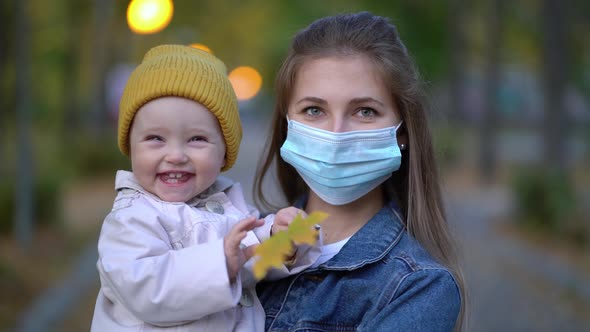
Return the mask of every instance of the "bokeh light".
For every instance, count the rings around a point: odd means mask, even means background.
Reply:
[[[130,29],[134,32],[140,34],[150,34],[159,32],[169,24],[172,18],[173,12],[173,5],[172,0],[132,0],[129,5],[127,11],[127,19]]]
[[[229,79],[239,100],[246,100],[250,99],[256,95],[259,91],[261,87],[262,83],[262,78],[258,71],[252,67],[246,66],[240,66],[231,71],[229,75]]]
[[[198,43],[194,43],[190,45],[191,47],[205,51],[209,53],[213,54],[212,50],[207,46],[203,44]]]

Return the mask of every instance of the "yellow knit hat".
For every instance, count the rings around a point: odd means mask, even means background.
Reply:
[[[242,136],[242,130],[235,93],[227,76],[226,68],[222,61],[207,52],[183,45],[160,45],[149,50],[145,55],[142,62],[133,72],[128,80],[121,99],[119,108],[118,141],[119,148],[123,154],[129,156],[129,132],[134,116],[141,107],[148,102],[159,97],[172,96],[182,97],[193,100],[203,105],[213,113],[219,121],[226,145],[226,163],[222,171],[230,169],[236,161]]]

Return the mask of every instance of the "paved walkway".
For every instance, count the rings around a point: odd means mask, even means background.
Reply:
[[[490,331],[590,331],[590,280],[583,277],[575,268],[554,257],[548,257],[526,243],[504,236],[498,232],[495,224],[498,216],[504,215],[512,208],[505,192],[497,188],[472,190],[450,191],[447,195],[449,217],[463,248],[465,272],[470,296],[469,331],[485,332]],[[41,296],[20,318],[15,331],[56,331],[67,332],[60,323],[67,315],[69,320],[78,302],[84,300],[85,292],[94,291],[97,279],[95,267],[96,257],[95,243],[91,243],[72,269],[71,275]],[[266,140],[266,128],[255,125],[255,121],[246,116],[244,120],[244,139],[237,165],[227,174],[242,183],[248,197],[251,198],[252,175],[258,160],[262,142]]]
[[[502,235],[494,223],[512,209],[506,194],[502,189],[495,188],[490,190],[468,191],[458,194],[449,194],[449,214],[463,247],[464,265],[470,297],[471,306],[469,331],[487,332],[496,331],[590,331],[590,282],[575,266],[569,265],[564,261],[535,250],[530,244]]]

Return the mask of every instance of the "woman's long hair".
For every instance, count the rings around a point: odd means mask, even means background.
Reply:
[[[292,204],[309,189],[295,169],[280,158],[280,149],[287,136],[287,124],[286,117],[297,74],[303,63],[308,60],[329,57],[344,57],[352,55],[362,55],[371,60],[381,74],[384,82],[388,87],[404,122],[399,132],[408,135],[408,148],[402,151],[402,165],[382,186],[387,200],[396,199],[405,217],[404,223],[409,233],[434,257],[452,272],[459,286],[463,303],[456,329],[461,331],[465,314],[465,290],[463,277],[458,262],[456,249],[448,228],[440,187],[432,140],[425,109],[422,83],[415,65],[399,36],[396,28],[384,18],[363,11],[362,13],[338,15],[319,19],[296,35],[275,80],[276,100],[272,123],[270,143],[266,146],[265,157],[259,165],[255,181],[255,195],[257,202],[267,207],[274,207],[263,193],[262,184],[274,161],[279,185],[288,203]]]

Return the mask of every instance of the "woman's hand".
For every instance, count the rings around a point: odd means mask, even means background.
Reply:
[[[282,231],[286,231],[291,223],[299,213],[304,218],[308,217],[305,211],[294,207],[288,207],[278,211],[275,216],[274,222],[271,228],[271,235]],[[285,265],[289,267],[295,263],[295,256],[297,252],[297,248],[293,245],[293,250],[287,258],[286,257]]]
[[[298,214],[301,214],[303,218],[308,217],[304,210],[299,209],[294,207],[288,207],[278,211],[275,216],[273,224],[271,228],[271,235],[277,233],[281,231],[286,231],[291,223]]]

